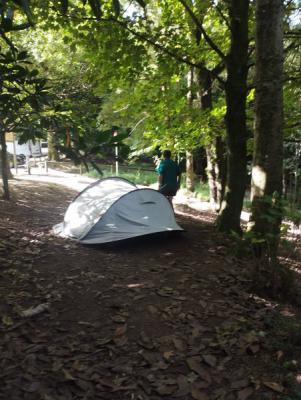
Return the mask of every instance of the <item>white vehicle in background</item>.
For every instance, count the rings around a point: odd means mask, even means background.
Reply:
[[[48,153],[48,145],[46,141],[34,140],[36,141],[30,140],[20,145],[16,137],[13,133],[6,133],[6,141],[8,156],[9,161],[11,168],[23,165],[30,169],[29,163],[32,158],[35,166],[36,161],[46,161]]]
[[[40,142],[41,146],[41,152],[43,156],[47,156],[48,154],[48,142],[46,141],[42,141]]]
[[[27,142],[23,144],[19,144],[17,140],[11,141],[7,140],[6,145],[7,143],[7,151],[12,154],[20,155],[22,154],[26,157],[42,157],[43,155],[42,151],[41,150],[41,144],[39,140],[34,141],[30,140]]]

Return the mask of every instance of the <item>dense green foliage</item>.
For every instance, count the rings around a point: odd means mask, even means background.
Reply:
[[[25,141],[32,137],[37,137],[40,130],[41,118],[40,118],[43,107],[48,102],[48,89],[46,86],[46,80],[39,77],[38,70],[33,68],[28,58],[28,54],[24,51],[20,51],[15,50],[7,50],[0,54],[0,85],[1,89],[0,100],[1,124],[1,130],[7,132],[13,131],[17,133],[22,131],[22,140]]]
[[[98,153],[100,159],[112,155],[112,140],[105,138],[106,132],[112,131],[115,125],[129,133],[126,142],[133,154],[152,152],[159,147],[169,147],[176,153],[213,145],[216,138],[224,138],[226,134],[225,114],[227,110],[225,91],[227,72],[225,67],[232,40],[229,24],[232,9],[226,1],[198,1],[192,4],[183,0],[145,2],[140,0],[131,5],[125,2],[113,1],[50,1],[43,3],[38,0],[30,4],[26,1],[1,1],[2,28],[1,35],[4,48],[10,48],[15,41],[30,54],[35,66],[48,81],[51,88],[51,103],[39,121],[40,129],[31,122],[27,124],[34,135],[51,130],[56,134],[56,144],[77,162],[87,162]],[[297,103],[300,98],[300,26],[295,23],[297,2],[287,2],[285,21],[285,79],[284,83],[285,133],[289,141],[300,138],[300,108]],[[249,61],[247,109],[248,145],[248,158],[250,163],[253,149],[254,91],[254,31],[255,19],[252,1],[249,16]],[[211,108],[201,109],[202,88],[197,71],[205,70],[211,74]],[[293,175],[300,167],[296,154],[296,146],[289,144],[285,153],[290,185]],[[195,71],[193,85],[188,89],[187,76],[192,67]],[[188,90],[192,90],[192,104],[187,103]],[[68,134],[70,134],[73,148],[69,149]],[[294,186],[299,184],[298,178]]]

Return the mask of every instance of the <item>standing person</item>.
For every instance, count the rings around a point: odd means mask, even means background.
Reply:
[[[161,160],[159,165],[156,169],[158,176],[159,192],[166,196],[172,206],[172,200],[180,186],[180,178],[181,180],[180,170],[176,162],[171,159],[171,154],[170,150],[165,150],[163,153],[163,160]]]

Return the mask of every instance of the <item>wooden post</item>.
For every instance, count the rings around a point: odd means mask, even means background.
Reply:
[[[30,167],[29,157],[27,154],[26,159],[26,169],[29,176],[31,174]]]
[[[16,149],[15,138],[15,134],[12,135],[13,141],[13,160],[15,172],[17,175],[18,171],[18,167],[17,160]]]

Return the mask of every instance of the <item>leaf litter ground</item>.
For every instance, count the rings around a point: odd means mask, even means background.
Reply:
[[[248,273],[252,263],[235,258],[231,241],[213,229],[214,215],[207,212],[197,213],[199,218],[187,217],[185,207],[178,207],[177,220],[187,231],[170,237],[164,236],[144,238],[113,245],[85,247],[74,242],[57,238],[51,234],[51,227],[62,220],[67,205],[75,195],[73,191],[53,184],[24,181],[12,182],[13,199],[11,203],[0,201],[0,389],[0,399],[61,400],[85,399],[160,400],[238,400],[289,399],[289,389],[299,380],[301,337],[294,330],[290,338],[282,327],[299,325],[298,309],[255,296],[249,289]]]

